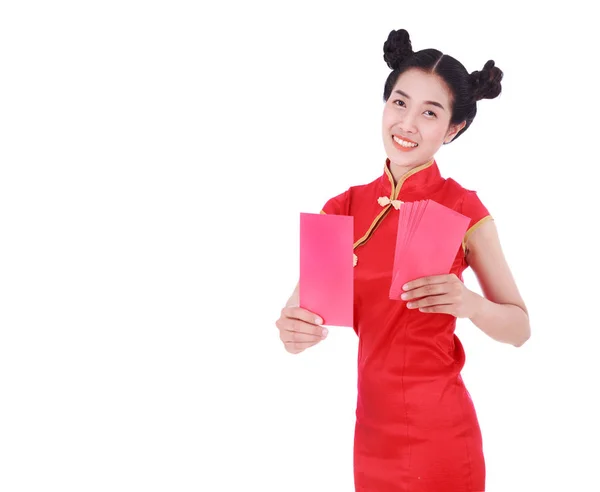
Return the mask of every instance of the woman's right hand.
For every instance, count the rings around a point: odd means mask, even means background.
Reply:
[[[280,338],[283,343],[286,350],[290,353],[297,354],[317,344],[327,336],[327,329],[321,326],[323,321],[319,316],[302,308],[293,306],[287,306],[282,309],[280,318],[276,321],[276,325],[280,332]]]

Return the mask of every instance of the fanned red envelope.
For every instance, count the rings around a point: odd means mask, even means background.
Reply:
[[[300,271],[299,292],[300,306],[322,317],[325,325],[353,327],[353,217],[349,216],[301,213],[300,218]]]
[[[390,299],[398,300],[403,292],[402,288],[405,283],[426,276],[448,274],[470,223],[470,218],[459,213],[432,200],[423,200],[402,203],[399,212],[399,220],[391,288],[390,289]]]

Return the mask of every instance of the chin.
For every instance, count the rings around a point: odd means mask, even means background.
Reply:
[[[396,152],[389,154],[390,161],[391,161],[397,164],[405,166],[414,164],[421,161],[421,157],[420,153],[407,153],[405,154],[401,152],[396,151]]]

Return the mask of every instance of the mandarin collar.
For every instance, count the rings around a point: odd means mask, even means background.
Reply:
[[[383,195],[392,199],[401,199],[406,195],[410,195],[414,200],[419,195],[424,195],[442,185],[445,180],[441,175],[435,158],[408,171],[400,177],[397,184],[394,187],[394,179],[390,169],[390,161],[387,157],[384,167],[384,172],[380,179],[380,183],[383,191]]]

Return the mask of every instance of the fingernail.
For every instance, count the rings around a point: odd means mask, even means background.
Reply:
[[[315,324],[319,325],[323,324],[323,322],[322,318],[318,317],[315,320]]]
[[[408,298],[408,294],[406,293],[405,293],[401,295],[401,298],[405,300],[406,299]]]
[[[327,336],[328,332],[329,331],[325,328],[323,328],[322,331],[322,337],[325,338]]]
[[[410,302],[408,304],[407,302],[407,306],[408,308],[412,308],[414,307],[414,303]]]
[[[402,289],[404,290],[408,290],[408,284],[404,284],[406,285],[403,285]]]

